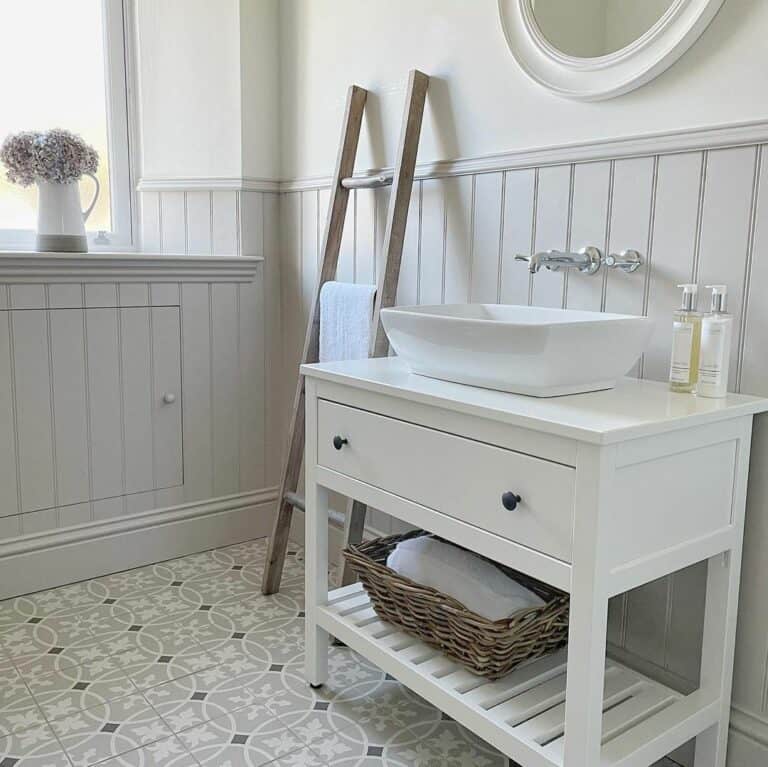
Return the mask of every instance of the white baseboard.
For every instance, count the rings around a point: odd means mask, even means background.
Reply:
[[[148,564],[204,550],[270,534],[276,508],[277,488],[268,488],[141,513],[127,518],[87,523],[69,528],[24,536],[0,543],[0,599],[33,592]]]

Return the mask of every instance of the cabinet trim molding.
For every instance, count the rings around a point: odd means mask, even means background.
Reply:
[[[50,283],[161,282],[247,283],[253,281],[263,257],[237,256],[197,256],[137,253],[46,254],[16,251],[12,252],[0,252],[0,284],[37,283]]]

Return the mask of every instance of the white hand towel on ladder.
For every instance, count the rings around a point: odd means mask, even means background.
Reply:
[[[323,362],[363,359],[368,358],[371,339],[371,329],[376,287],[372,285],[361,285],[329,281],[322,286],[320,294],[320,332],[319,361]]]

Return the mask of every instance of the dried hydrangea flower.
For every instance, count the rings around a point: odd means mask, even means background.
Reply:
[[[98,167],[98,153],[79,136],[66,130],[57,128],[45,132],[27,131],[8,136],[0,147],[0,160],[7,167],[7,180],[27,187],[39,180],[57,183],[72,183],[78,181],[85,173],[95,173]]]

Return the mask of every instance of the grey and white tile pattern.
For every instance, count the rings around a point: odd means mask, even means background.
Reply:
[[[259,591],[267,541],[255,540],[0,603],[0,767],[261,767],[509,767],[507,758],[348,648],[331,647],[328,685],[313,691],[303,680],[304,612],[302,552],[289,554],[282,592],[266,598]]]

